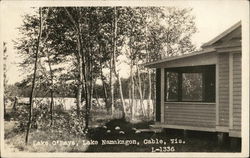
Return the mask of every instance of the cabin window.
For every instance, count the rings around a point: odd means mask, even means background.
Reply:
[[[167,101],[178,101],[178,73],[174,72],[167,72],[166,75],[167,76],[166,79],[167,79],[166,82],[166,86],[167,90],[166,91],[166,95]]]
[[[202,73],[182,73],[182,101],[202,101],[202,88],[203,90],[202,81]]]
[[[186,102],[215,102],[215,65],[209,65],[207,66],[201,66],[187,67],[173,68],[169,68],[165,69],[165,101],[169,101],[169,102],[173,101]]]

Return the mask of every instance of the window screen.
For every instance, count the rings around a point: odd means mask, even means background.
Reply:
[[[215,91],[216,87],[215,86],[215,65],[209,65],[205,66],[199,66],[187,67],[173,68],[169,68],[165,69],[165,101],[185,101],[190,102],[188,101],[201,102],[215,102],[215,95],[216,97]]]
[[[202,93],[203,89],[202,80],[202,73],[182,73],[182,101],[202,101]]]

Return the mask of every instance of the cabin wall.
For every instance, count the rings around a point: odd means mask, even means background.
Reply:
[[[221,132],[227,132],[232,137],[241,137],[241,119],[242,111],[241,113],[242,101],[242,80],[241,76],[242,72],[241,51],[241,24],[238,23],[201,47],[205,50],[212,49],[203,54],[196,54],[184,57],[174,58],[153,63],[149,66],[157,68],[166,68],[190,66],[207,65],[216,64],[216,103],[184,102],[163,102],[164,92],[161,91],[164,84],[159,85],[157,93],[161,92],[158,97],[158,105],[159,117],[163,126],[168,128],[191,129]],[[162,79],[158,83],[160,84],[162,81],[163,76],[157,76]],[[160,113],[163,117],[160,117]]]
[[[219,75],[219,94],[216,95],[219,97],[219,118],[219,122],[218,126],[228,128],[229,124],[229,54],[227,53],[221,53],[223,54],[218,54]]]
[[[215,116],[215,103],[208,103],[180,102],[165,102],[165,112],[164,124],[173,125],[187,126],[200,127],[211,128],[215,128],[216,117]]]
[[[236,53],[234,54],[233,55],[233,129],[236,130],[240,131],[241,129],[241,84],[241,55],[240,53]]]
[[[227,53],[218,53],[216,66],[218,66],[216,70],[219,73],[216,73],[216,86],[218,89],[216,92],[216,103],[190,102],[163,102],[164,93],[162,90],[163,85],[162,84],[162,68],[157,68],[156,79],[158,84],[156,85],[157,91],[156,95],[157,99],[156,118],[157,122],[160,122],[167,127],[186,129],[193,129],[199,128],[199,130],[207,130],[225,132],[229,132],[229,135],[235,137],[240,137],[241,125],[241,73],[242,75],[241,66],[241,53],[237,52]]]

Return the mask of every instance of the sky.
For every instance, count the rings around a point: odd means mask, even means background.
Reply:
[[[193,8],[192,14],[196,17],[195,20],[198,31],[197,33],[193,35],[192,41],[198,48],[204,43],[212,39],[239,21],[244,19],[248,13],[247,10],[247,1],[243,1],[223,0],[219,1],[211,0],[209,1],[203,0],[188,1],[190,0],[182,1],[179,0],[175,1],[164,1],[156,0],[149,3],[144,4],[133,1],[129,1],[129,3],[125,3],[122,5],[159,5],[174,6],[182,8]],[[17,62],[20,62],[20,57],[18,57],[14,48],[13,47],[13,41],[19,36],[17,28],[22,24],[22,16],[26,14],[33,14],[33,10],[31,7],[27,6],[28,2],[17,3],[13,2],[1,4],[1,40],[7,42],[8,55],[7,66],[7,77],[9,85],[19,81],[23,78],[19,70]],[[128,74],[129,65],[121,65],[120,70],[120,75],[127,78]],[[62,5],[62,3],[53,3],[52,6],[58,5]],[[114,5],[117,3],[106,3],[103,5],[108,5],[112,4]],[[82,5],[91,5],[93,4],[85,3]],[[79,3],[70,3],[70,5],[74,5]]]

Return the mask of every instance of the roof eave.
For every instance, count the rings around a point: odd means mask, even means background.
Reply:
[[[200,47],[203,48],[204,48],[209,46],[215,43],[220,40],[220,39],[224,37],[233,31],[237,28],[241,26],[241,21],[238,22],[223,32],[211,40],[205,43]]]
[[[155,68],[155,64],[156,65],[166,62],[170,61],[179,60],[190,57],[204,54],[212,52],[214,52],[217,50],[213,48],[208,48],[203,50],[197,51],[192,53],[179,56],[171,57],[163,59],[156,61],[143,64],[142,65],[142,66],[150,68]]]

